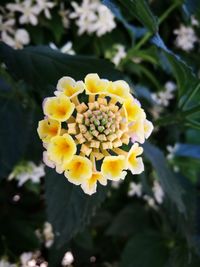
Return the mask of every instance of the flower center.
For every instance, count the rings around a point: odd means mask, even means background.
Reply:
[[[78,144],[82,144],[81,151],[85,155],[89,156],[91,152],[100,152],[106,154],[102,152],[108,149],[113,149],[119,147],[123,145],[123,143],[128,144],[129,142],[128,127],[128,123],[125,115],[124,108],[117,104],[112,98],[108,100],[102,96],[99,96],[96,101],[90,101],[88,104],[82,103],[76,107],[77,112],[75,120],[75,123],[68,124],[68,130],[70,134],[74,134]]]

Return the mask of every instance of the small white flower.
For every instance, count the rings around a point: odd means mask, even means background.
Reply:
[[[55,5],[56,4],[52,2],[47,0],[36,0],[37,2],[38,7],[40,11],[41,12],[39,13],[44,12],[45,16],[47,19],[51,19],[50,9],[52,9]]]
[[[46,222],[44,223],[43,234],[45,242],[45,247],[50,248],[52,245],[54,241],[54,235],[52,225],[48,222]]]
[[[84,33],[91,34],[95,32],[97,36],[101,36],[108,32],[112,31],[116,26],[113,15],[107,7],[101,4],[101,2],[97,0],[83,0],[80,6],[76,2],[72,2],[72,6],[75,10],[70,14],[70,18],[76,20],[76,24],[78,27],[78,34],[81,35]]]
[[[118,181],[112,181],[111,183],[111,187],[115,189],[119,189],[120,186],[123,181],[124,180],[120,180]]]
[[[115,53],[111,60],[116,66],[118,66],[122,59],[126,57],[126,53],[125,48],[124,46],[120,44],[116,44],[114,47],[115,51]]]
[[[191,24],[194,26],[199,26],[199,22],[195,17],[193,14],[191,17]]]
[[[142,185],[139,183],[137,184],[133,182],[131,182],[129,186],[128,195],[130,197],[134,196],[141,197],[142,193]]]
[[[169,81],[165,84],[165,90],[163,91],[161,91],[157,93],[152,93],[151,96],[153,100],[154,100],[156,104],[162,106],[167,107],[169,104],[170,100],[174,98],[174,90],[176,89],[176,85],[173,82]]]
[[[65,9],[64,4],[65,3],[61,3],[60,5],[60,9],[58,13],[61,17],[63,25],[63,27],[67,29],[68,28],[69,28],[70,21],[69,18],[70,11]]]
[[[157,208],[157,206],[155,202],[154,198],[151,197],[147,195],[144,195],[143,199],[147,202],[148,206],[156,210]]]
[[[32,259],[33,255],[33,253],[31,252],[25,252],[21,254],[20,257],[20,261],[23,266],[26,266],[28,262]]]
[[[30,39],[29,34],[25,29],[18,29],[12,34],[8,34],[5,32],[2,33],[2,41],[3,41],[7,44],[16,49],[22,49],[24,45],[26,45],[30,43]]]
[[[63,267],[71,265],[74,261],[74,257],[73,254],[69,251],[67,251],[64,256],[62,262],[62,266],[65,266]]]
[[[61,50],[59,51],[65,54],[74,55],[75,55],[75,52],[72,47],[72,42],[70,41],[68,42],[63,46],[59,49],[54,43],[50,43],[49,45],[52,49],[57,50]]]
[[[29,162],[23,163],[16,166],[11,174],[9,175],[8,180],[11,180],[15,178],[17,181],[18,179],[18,186],[20,187],[29,180],[33,183],[38,183],[40,182],[40,178],[44,176],[45,174],[44,168],[44,164],[39,164],[41,165],[37,166],[32,162],[31,161]]]
[[[0,267],[16,267],[16,265],[15,264],[11,264],[11,263],[4,259],[1,259],[0,262]]]
[[[12,12],[18,12],[22,13],[22,14],[19,19],[19,23],[22,24],[29,24],[29,23],[35,26],[36,25],[38,24],[38,20],[37,16],[39,15],[40,11],[40,9],[38,5],[34,5],[32,1],[33,0],[25,0],[22,2],[18,2],[17,0],[15,4],[11,3],[10,3],[6,5],[7,9],[11,11]]]
[[[198,41],[198,39],[193,28],[192,27],[188,27],[183,25],[180,25],[180,28],[174,30],[174,34],[178,36],[176,37],[175,41],[175,45],[179,48],[187,52],[192,50],[194,48],[194,44]]]
[[[4,15],[0,15],[0,33],[3,34],[13,33],[14,32],[15,20],[13,17],[7,16],[5,13]]]
[[[99,17],[93,26],[97,36],[99,37],[103,35],[108,32],[111,32],[116,26],[116,24],[114,20],[114,17],[111,11],[105,6],[100,4],[97,11],[98,12],[97,16]]]
[[[178,144],[174,144],[174,146],[169,145],[168,144],[166,148],[168,152],[166,159],[167,158],[168,160],[172,160],[174,157],[176,151],[178,147]]]
[[[154,197],[158,204],[162,204],[164,197],[164,193],[162,188],[158,181],[154,180],[153,188],[152,189],[154,196]]]

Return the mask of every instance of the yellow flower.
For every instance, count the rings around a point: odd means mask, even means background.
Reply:
[[[40,138],[43,142],[48,143],[51,139],[53,137],[60,134],[61,128],[61,126],[60,122],[50,119],[46,118],[46,119],[39,121],[38,127],[37,130],[38,134]]]
[[[137,156],[141,155],[143,152],[143,148],[141,147],[139,147],[138,143],[134,143],[134,144],[128,154],[128,167],[132,173],[133,174],[139,174],[144,171],[144,167],[143,162],[141,157],[138,158]]]
[[[90,195],[96,192],[98,183],[105,186],[108,180],[112,180],[117,181],[125,178],[128,170],[135,174],[141,173],[144,169],[142,158],[138,157],[143,151],[136,142],[143,143],[150,135],[153,129],[152,123],[146,119],[146,115],[139,102],[131,95],[129,85],[123,80],[112,81],[101,79],[95,72],[87,75],[83,81],[76,81],[70,77],[62,77],[58,82],[57,87],[57,91],[54,92],[55,96],[47,98],[44,102],[43,107],[45,118],[38,123],[38,135],[42,139],[44,148],[43,160],[46,165],[54,169],[59,173],[64,173],[69,182],[80,186],[85,193]],[[128,152],[123,149],[127,146],[132,148]],[[132,140],[133,146],[131,147],[130,142]]]
[[[121,155],[117,156],[106,156],[103,161],[101,169],[101,171],[104,177],[110,180],[117,181],[121,179],[124,179],[126,175],[126,171],[123,170],[127,169],[126,159],[125,156]]]
[[[93,172],[89,179],[84,179],[83,184],[82,182],[81,187],[85,193],[91,195],[95,193],[97,188],[97,182],[98,182],[102,185],[107,185],[107,179],[103,176],[101,172],[96,172],[98,171],[94,172]]]
[[[129,97],[131,98],[126,99],[123,105],[124,105],[125,108],[127,113],[128,120],[129,122],[138,120],[139,118],[144,119],[146,116],[143,109],[140,106],[139,102],[135,99],[133,97]]]
[[[108,81],[104,79],[100,79],[98,75],[91,73],[93,74],[89,74],[85,77],[86,93],[89,94],[97,94],[106,92],[107,86],[108,88],[109,83]]]
[[[88,158],[81,156],[74,155],[72,159],[67,165],[66,168],[65,175],[69,182],[70,182],[76,185],[79,185],[85,181],[83,180],[86,180],[90,178],[92,174],[92,165],[91,161]]]
[[[55,95],[59,95],[60,93],[64,93],[67,97],[71,98],[75,96],[76,96],[84,91],[85,87],[84,83],[81,81],[76,82],[75,80],[70,77],[67,76],[60,78],[57,84],[57,90],[59,90],[55,92]]]
[[[45,99],[44,104],[44,114],[48,117],[54,120],[56,120],[62,122],[66,121],[72,114],[74,110],[75,105],[71,102],[67,96],[63,95],[60,95],[56,97],[52,97]]]
[[[54,162],[59,165],[61,165],[64,167],[66,163],[67,163],[71,160],[73,156],[76,152],[76,145],[72,137],[68,134],[65,134],[61,136],[56,136],[51,139],[50,142],[47,147],[47,154],[50,160]]]
[[[129,124],[129,132],[132,142],[138,142],[142,144],[144,143],[145,139],[147,139],[150,135],[153,129],[153,124],[149,121],[145,119],[139,118],[138,120]]]
[[[107,91],[112,97],[117,99],[119,102],[123,102],[125,99],[130,98],[131,94],[130,96],[130,88],[128,84],[124,81],[123,80],[120,80],[110,83],[107,89]]]

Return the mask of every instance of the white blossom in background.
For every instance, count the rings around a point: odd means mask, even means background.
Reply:
[[[71,55],[75,55],[75,51],[74,51],[72,46],[73,46],[72,42],[70,41],[68,42],[63,46],[59,49],[54,43],[50,43],[49,45],[52,49],[57,50],[58,50],[63,53]]]
[[[142,185],[139,183],[137,184],[133,182],[131,182],[129,186],[128,192],[128,196],[130,197],[134,196],[141,197],[142,193]]]
[[[17,267],[17,265],[16,264],[12,264],[6,260],[4,259],[0,259],[0,267]]]
[[[23,266],[28,266],[28,262],[32,259],[33,255],[33,253],[31,252],[25,252],[21,254],[20,257],[20,262],[22,265]]]
[[[116,26],[114,19],[114,17],[110,10],[105,6],[98,0],[83,0],[81,4],[75,3],[77,2],[72,2],[71,4],[74,10],[69,16],[71,19],[75,19],[77,25],[79,29],[78,30],[78,34],[81,35],[85,33],[89,34],[96,33],[96,35],[100,37],[101,36],[108,32],[112,31]]]
[[[46,222],[44,223],[43,234],[45,242],[45,247],[50,248],[52,245],[54,241],[54,235],[52,225],[48,222]]]
[[[175,43],[176,46],[181,49],[187,52],[192,50],[194,48],[194,44],[198,41],[198,39],[193,28],[188,26],[180,25],[181,26],[177,29],[176,29],[173,31],[176,36]]]
[[[126,55],[125,46],[124,46],[120,44],[116,44],[114,47],[115,51],[115,53],[113,57],[112,56],[111,60],[117,67],[119,65],[122,59],[126,57]]]
[[[62,263],[61,263],[63,267],[69,266],[74,262],[74,258],[73,254],[69,251],[67,251],[64,256],[62,260]]]
[[[34,25],[34,26],[38,24],[38,16],[41,11],[39,6],[37,4],[33,4],[33,1],[31,0],[25,0],[21,2],[20,2],[16,0],[16,2],[7,4],[6,7],[9,11],[13,12],[17,12],[21,13],[21,16],[19,18],[19,23],[22,24],[30,24]]]
[[[198,27],[199,26],[199,22],[193,14],[190,19],[191,19],[191,23],[193,26],[197,26]]]
[[[61,2],[60,7],[58,14],[61,16],[63,27],[67,29],[68,28],[69,28],[70,21],[69,18],[70,11],[66,9],[65,8],[64,3],[62,3]]]
[[[175,143],[174,146],[170,145],[166,145],[168,146],[166,148],[168,153],[166,157],[168,160],[172,160],[173,159],[178,146],[179,145]]]
[[[40,182],[40,178],[44,176],[45,174],[44,168],[44,164],[39,164],[41,165],[37,166],[33,162],[29,161],[29,162],[22,163],[16,166],[11,174],[9,175],[8,180],[16,179],[18,182],[18,186],[20,187],[25,183],[30,180],[33,183],[38,183]]]
[[[30,43],[30,37],[28,32],[24,29],[17,29],[16,31],[11,34],[3,33],[2,34],[2,41],[3,41],[10,46],[16,49],[22,49],[24,45],[26,45]]]
[[[4,14],[0,14],[0,33],[2,37],[2,34],[10,34],[14,32],[15,20],[12,16],[12,14],[9,15],[5,14],[5,10],[3,8],[2,12]]]
[[[39,9],[39,13],[44,12],[44,14],[47,19],[51,19],[51,15],[50,10],[51,9],[55,6],[55,3],[51,2],[53,1],[43,0],[36,0],[38,9]]]
[[[150,207],[156,210],[157,208],[157,206],[155,202],[154,198],[151,197],[147,195],[144,195],[143,198],[147,203],[149,207]]]
[[[174,92],[176,88],[176,84],[171,81],[168,81],[164,86],[165,88],[166,89],[157,93],[152,93],[151,96],[154,101],[156,104],[161,106],[166,107],[169,105],[170,100],[174,98]]]
[[[163,202],[164,196],[164,192],[159,182],[155,180],[154,181],[152,191],[153,191],[154,197],[156,201],[158,204],[162,204]]]
[[[111,187],[115,189],[119,189],[120,186],[123,181],[124,180],[120,180],[118,181],[112,181],[111,183]]]
[[[94,28],[94,32],[96,32],[96,35],[99,37],[103,35],[108,32],[111,32],[116,26],[116,24],[114,20],[114,17],[111,11],[105,6],[101,4],[100,4],[97,11],[97,18],[98,18],[96,22],[95,22],[93,26]]]

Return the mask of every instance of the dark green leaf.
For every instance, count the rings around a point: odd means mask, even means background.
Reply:
[[[185,144],[177,144],[177,147],[175,151],[175,155],[177,156],[186,157],[190,157],[198,159],[200,159],[200,147],[199,145]]]
[[[56,84],[59,78],[63,76],[70,76],[77,80],[82,79],[89,73],[97,72],[101,77],[106,78],[113,79],[118,79],[123,77],[121,73],[113,68],[113,64],[109,63],[108,61],[104,60],[97,59],[93,57],[79,56],[72,56],[63,54],[57,51],[53,50],[48,47],[41,46],[35,47],[30,47],[20,50],[15,50],[6,45],[2,43],[0,45],[0,58],[4,61],[7,66],[9,71],[14,77],[18,79],[22,79],[26,82],[39,90],[40,94],[45,95],[45,92],[41,92],[48,86],[55,87]]]
[[[119,2],[125,7],[127,12],[131,14],[131,15],[139,20],[150,32],[155,33],[158,31],[158,21],[151,11],[150,8],[145,0],[117,0],[117,2]]]
[[[69,183],[65,177],[56,173],[55,170],[48,169],[45,182],[46,192],[47,211],[49,219],[53,226],[56,237],[55,241],[58,247],[61,247],[65,243],[69,241],[77,232],[83,229],[85,225],[89,222],[91,217],[95,214],[96,209],[104,199],[106,195],[106,188],[99,187],[97,193],[91,196],[86,195],[80,188]]]
[[[177,207],[180,212],[185,213],[185,207],[182,198],[183,190],[177,180],[175,175],[174,174],[169,168],[162,152],[158,148],[151,144],[147,142],[144,145],[144,150],[145,156],[149,159],[153,166],[159,178],[162,187],[165,192],[170,199]]]
[[[127,237],[135,233],[141,232],[149,223],[148,215],[140,204],[131,204],[122,209],[113,220],[106,233],[109,235]]]
[[[2,97],[0,100],[0,122],[1,120],[0,135],[0,177],[3,178],[7,176],[12,170],[12,169],[17,162],[21,160],[24,154],[29,140],[29,136],[32,124],[32,111],[24,108],[21,103],[18,99],[10,98],[6,98]]]
[[[156,267],[162,267],[166,264],[168,256],[168,250],[165,244],[166,241],[161,237],[159,233],[151,231],[147,232],[138,234],[132,238],[130,240],[127,244],[122,254],[122,259],[120,265],[120,267],[145,267],[149,266]]]

